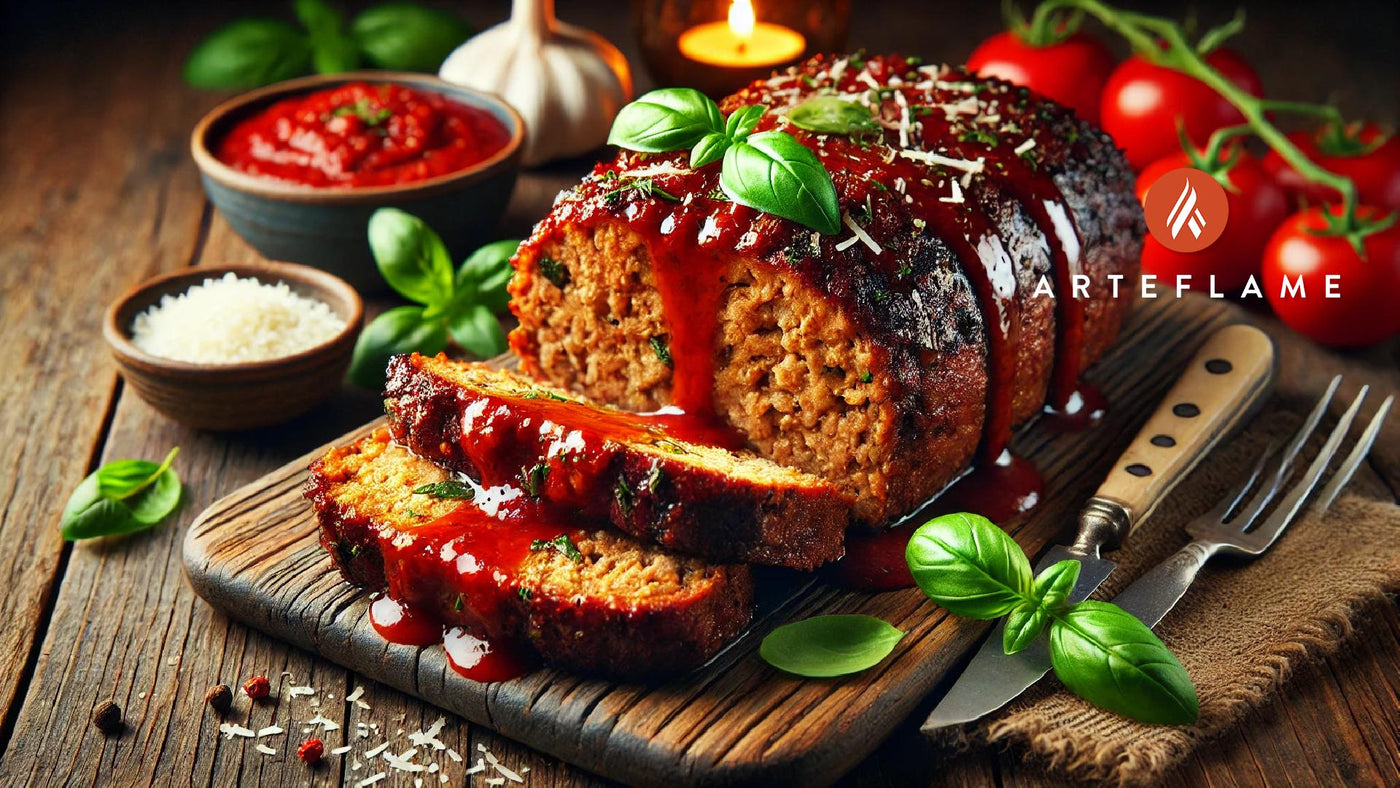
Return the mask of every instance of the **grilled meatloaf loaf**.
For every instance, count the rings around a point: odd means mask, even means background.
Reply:
[[[756,103],[767,108],[756,130],[785,130],[815,152],[835,182],[844,228],[832,237],[728,201],[719,186],[719,164],[689,169],[687,155],[621,153],[560,198],[516,255],[511,305],[520,322],[509,338],[526,372],[597,400],[640,412],[670,405],[735,428],[760,455],[832,480],[855,497],[857,518],[873,525],[910,511],[965,470],[980,445],[987,460],[1000,454],[1014,425],[1031,417],[1048,401],[1067,402],[1080,372],[1115,340],[1134,289],[1144,223],[1126,161],[1107,136],[1066,109],[1011,85],[892,56],[817,58],[722,100],[725,113]],[[879,128],[846,135],[809,133],[787,120],[790,109],[817,95],[832,95],[870,107]]]
[[[681,556],[573,518],[565,522],[500,489],[479,491],[477,501],[452,500],[414,491],[450,478],[449,474],[391,442],[387,431],[382,430],[349,446],[334,449],[313,464],[306,491],[319,517],[322,544],[350,582],[372,589],[386,588],[393,599],[450,625],[465,625],[492,638],[526,641],[547,663],[578,671],[629,676],[676,673],[700,665],[740,633],[751,617],[752,583],[747,566],[711,564]]]
[[[393,357],[388,368],[386,410],[394,437],[417,454],[487,485],[517,484],[542,501],[612,523],[626,533],[714,561],[736,561],[809,569],[841,557],[851,500],[826,481],[752,455],[687,441],[667,431],[667,422],[579,402],[550,386],[486,366],[415,355]]]

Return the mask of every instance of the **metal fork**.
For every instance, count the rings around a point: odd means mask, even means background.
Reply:
[[[1260,523],[1262,513],[1290,479],[1296,460],[1323,418],[1342,378],[1334,377],[1325,393],[1289,442],[1282,449],[1267,448],[1238,492],[1223,499],[1215,508],[1188,524],[1186,529],[1194,540],[1129,586],[1112,601],[1153,628],[1181,598],[1203,565],[1218,552],[1253,559],[1268,550],[1283,532],[1295,520],[1347,437],[1370,387],[1364,386],[1339,420],[1315,458],[1269,516]],[[1358,469],[1376,439],[1395,396],[1388,396],[1371,418],[1360,439],[1331,478],[1314,505],[1319,512],[1325,511]],[[1251,500],[1245,500],[1261,479],[1265,480]]]

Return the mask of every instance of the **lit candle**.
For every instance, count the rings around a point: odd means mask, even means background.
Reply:
[[[743,68],[775,66],[796,59],[805,49],[806,41],[803,35],[792,29],[781,25],[756,21],[754,8],[750,0],[733,0],[729,9],[727,22],[712,22],[696,26],[683,32],[678,41],[679,50],[689,59],[710,65]]]

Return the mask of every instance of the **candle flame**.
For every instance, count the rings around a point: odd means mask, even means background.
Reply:
[[[751,0],[733,0],[728,10],[728,23],[732,31],[738,36],[746,39],[752,36],[755,25],[755,13]]]

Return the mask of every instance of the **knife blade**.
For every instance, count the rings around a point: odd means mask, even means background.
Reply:
[[[1123,540],[1223,437],[1233,430],[1263,400],[1274,376],[1275,354],[1272,340],[1259,329],[1241,324],[1224,327],[1207,339],[1079,515],[1077,535],[1071,544],[1051,547],[1035,566],[1037,574],[1060,560],[1078,560],[1082,568],[1069,602],[1080,602],[1094,592],[1117,565],[1100,554],[1117,548]],[[997,625],[920,729],[930,735],[950,726],[972,722],[1004,706],[1052,669],[1047,640],[1043,637],[1019,653],[1009,656],[1002,651],[1003,623]]]

